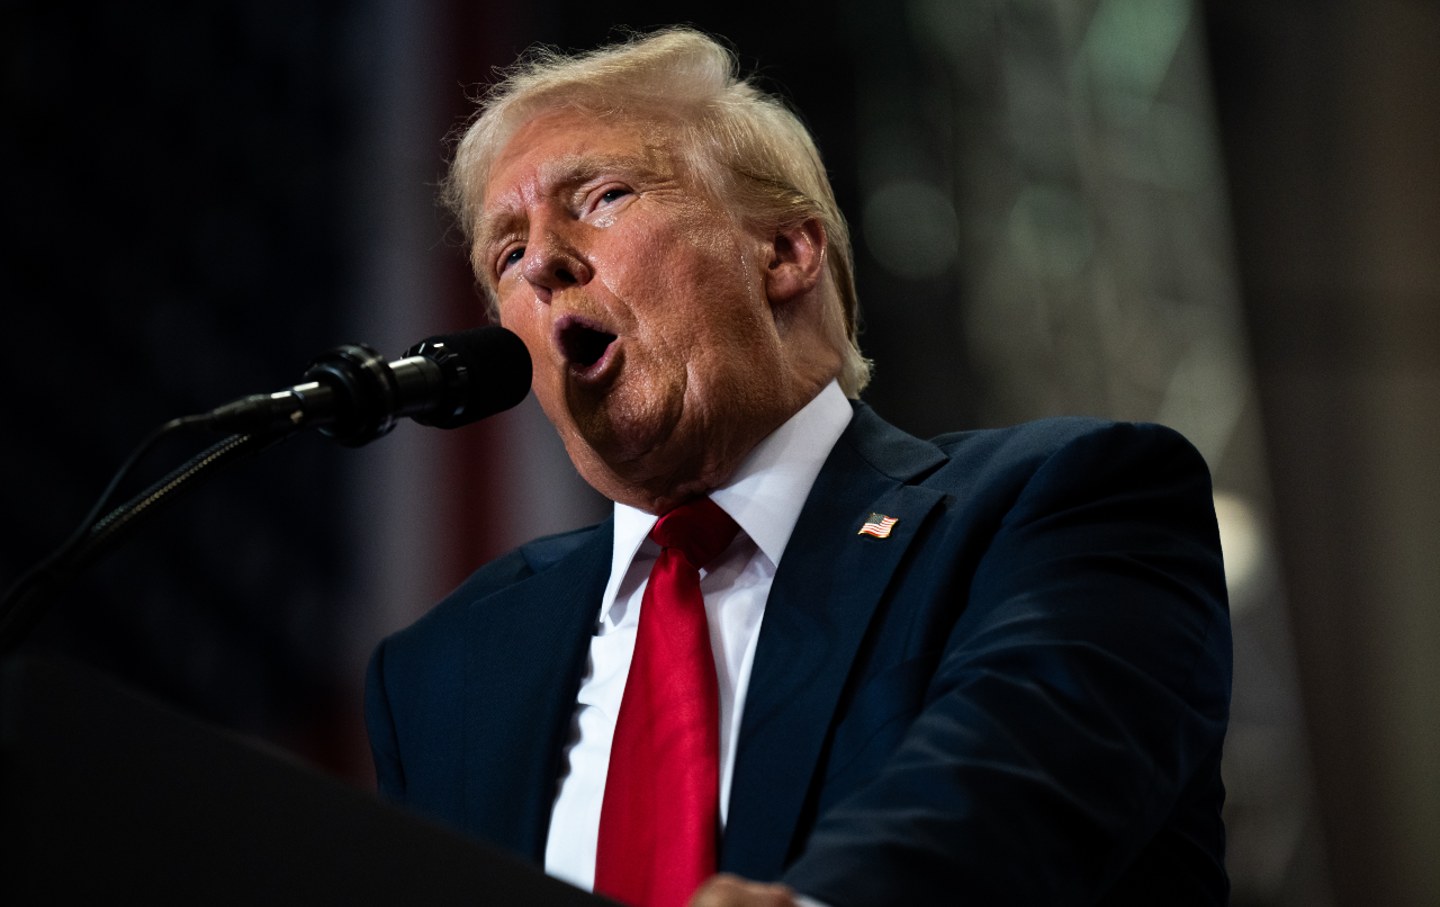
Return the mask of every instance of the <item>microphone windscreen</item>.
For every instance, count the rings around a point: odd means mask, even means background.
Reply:
[[[486,326],[428,338],[412,348],[410,355],[420,354],[432,358],[442,358],[441,365],[447,372],[454,368],[462,375],[463,391],[458,407],[445,415],[431,414],[428,418],[415,420],[441,428],[452,428],[467,424],[513,407],[522,401],[530,390],[532,375],[531,358],[523,342],[512,331],[496,326]]]

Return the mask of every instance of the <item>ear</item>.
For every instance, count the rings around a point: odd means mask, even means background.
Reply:
[[[818,218],[812,218],[777,229],[767,244],[768,261],[766,275],[767,294],[772,306],[782,305],[802,296],[819,285],[824,276],[827,242],[824,229]]]

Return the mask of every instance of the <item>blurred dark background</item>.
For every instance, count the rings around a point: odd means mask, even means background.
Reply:
[[[433,199],[450,131],[467,112],[467,94],[532,42],[588,48],[628,26],[687,21],[730,40],[747,70],[793,101],[817,136],[855,236],[868,352],[879,365],[868,399],[889,419],[919,434],[1065,412],[1164,421],[1184,430],[1215,472],[1237,631],[1235,717],[1226,764],[1236,905],[1440,904],[1440,607],[1440,5],[1426,0],[1025,0],[842,2],[781,18],[772,4],[528,3],[299,0],[290,4],[5,1],[0,41],[4,250],[0,260],[0,373],[11,404],[0,437],[0,582],[7,585],[66,537],[134,444],[164,419],[295,383],[314,354],[359,339],[395,356],[416,340],[481,319],[462,252]],[[63,650],[208,720],[279,745],[359,787],[371,784],[358,707],[364,661],[377,639],[415,617],[479,562],[535,534],[592,520],[604,507],[579,482],[532,404],[481,425],[448,433],[407,425],[359,451],[300,436],[198,491],[81,579],[41,623],[28,647]],[[149,479],[208,442],[202,437],[168,442],[140,470]]]

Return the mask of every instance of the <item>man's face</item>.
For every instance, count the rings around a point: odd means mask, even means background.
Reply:
[[[804,404],[815,388],[801,390],[790,371],[767,293],[766,272],[774,257],[774,242],[759,230],[746,228],[698,185],[675,157],[666,127],[649,122],[614,122],[563,110],[533,118],[506,144],[490,172],[473,257],[480,275],[497,293],[501,323],[522,337],[535,362],[534,391],[582,475],[607,497],[657,512],[723,482],[754,445]]]

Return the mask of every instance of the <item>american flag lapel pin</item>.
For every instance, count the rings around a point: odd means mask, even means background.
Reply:
[[[862,535],[868,535],[880,539],[888,538],[894,526],[898,523],[898,518],[878,513],[871,512],[857,534]]]

